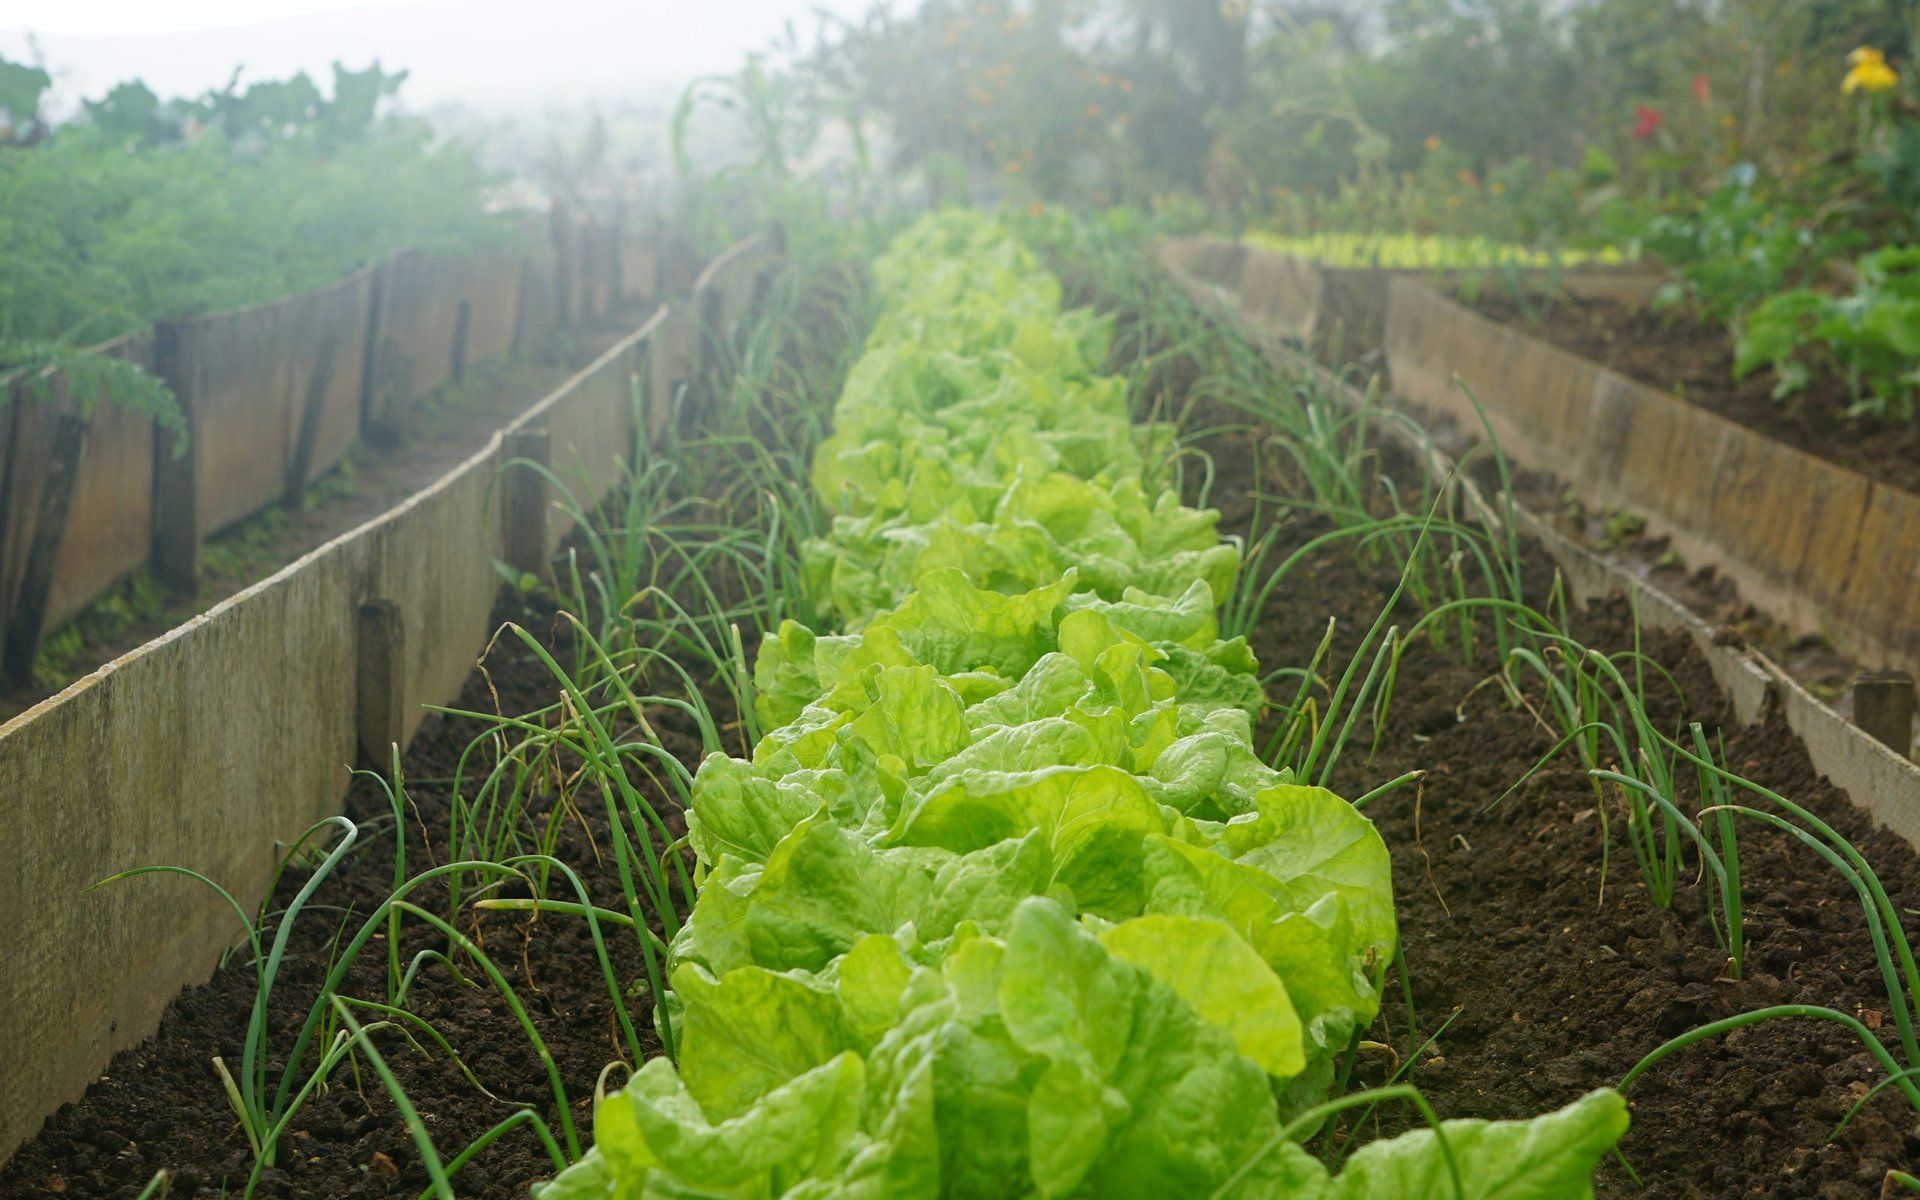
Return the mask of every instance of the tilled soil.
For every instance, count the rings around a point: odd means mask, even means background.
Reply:
[[[1799,394],[1775,400],[1776,374],[1766,367],[1737,382],[1733,378],[1734,340],[1724,327],[1695,319],[1685,311],[1629,306],[1613,300],[1560,298],[1538,324],[1524,318],[1511,298],[1499,293],[1483,296],[1476,307],[1486,315],[1650,385],[1673,392],[1690,402],[1776,439],[1909,492],[1920,493],[1920,422],[1846,416],[1851,400],[1843,380],[1830,371],[1815,371],[1811,384]]]
[[[253,1158],[210,1062],[218,1054],[236,1073],[255,993],[252,968],[238,952],[209,982],[185,991],[169,1008],[157,1035],[116,1059],[80,1102],[63,1107],[0,1173],[0,1197],[132,1197],[161,1166],[171,1172],[173,1197],[240,1195]],[[505,1001],[478,969],[463,966],[464,983],[442,962],[422,968],[408,1005],[446,1039],[490,1096],[477,1089],[444,1054],[417,1049],[395,1034],[376,1034],[376,1044],[417,1108],[442,1155],[449,1158],[521,1107],[535,1108],[565,1146],[562,1121],[539,1056]],[[486,951],[514,988],[557,1066],[579,1139],[590,1145],[593,1091],[604,1067],[627,1056],[584,920],[549,913],[538,917],[465,908],[455,924]],[[372,1071],[343,1064],[294,1117],[274,1167],[264,1171],[255,1196],[278,1198],[418,1196],[429,1182],[413,1140]],[[314,908],[298,920],[274,993],[272,1083],[327,971],[344,909],[349,936],[393,889],[392,812],[379,785],[363,778],[350,793],[345,812],[362,828],[361,842],[313,897]],[[449,782],[482,721],[430,716],[406,756],[408,866],[411,874],[448,860]],[[473,711],[520,714],[553,702],[558,690],[549,671],[510,637],[498,639],[484,674],[475,672],[456,705]],[[459,1195],[498,1200],[526,1196],[528,1183],[555,1170],[533,1134],[524,1127],[505,1135],[456,1177]],[[604,820],[583,797],[578,817],[567,819],[556,849],[600,905],[623,907]],[[663,743],[691,769],[699,763],[701,740],[681,713],[663,709],[648,714]],[[385,941],[375,940],[352,969],[342,995],[385,1000]],[[607,927],[605,936],[622,985],[645,977],[641,957],[631,937]],[[403,966],[421,950],[446,947],[446,938],[415,920],[404,934]],[[627,1001],[648,1053],[658,1053],[646,997]],[[552,627],[551,613],[501,608],[497,615],[543,633]],[[447,891],[429,882],[411,898],[445,917]],[[294,871],[275,894],[275,908],[289,901],[307,876]],[[677,836],[685,827],[671,798],[653,795]],[[716,694],[716,717],[732,719]],[[210,902],[194,893],[182,902]]]
[[[1892,1017],[1859,901],[1848,885],[1796,840],[1751,821],[1738,830],[1746,909],[1747,978],[1731,982],[1708,918],[1711,890],[1689,874],[1669,911],[1652,906],[1626,841],[1623,802],[1610,795],[1605,834],[1594,790],[1569,753],[1499,802],[1553,747],[1558,737],[1486,682],[1496,669],[1489,656],[1471,666],[1424,644],[1407,654],[1377,754],[1367,754],[1375,729],[1364,717],[1337,772],[1335,789],[1353,797],[1413,769],[1430,772],[1421,787],[1387,794],[1368,809],[1392,851],[1398,914],[1421,1041],[1452,1019],[1413,1077],[1443,1117],[1521,1118],[1561,1105],[1598,1086],[1615,1084],[1649,1051],[1696,1026],[1772,1004],[1819,1004],[1859,1017],[1895,1048]],[[1602,1197],[1833,1199],[1878,1195],[1886,1170],[1920,1163],[1916,1116],[1895,1089],[1883,1090],[1835,1142],[1828,1135],[1883,1071],[1848,1031],[1832,1023],[1773,1021],[1690,1047],[1655,1067],[1628,1091],[1635,1125],[1620,1147],[1639,1182],[1612,1161],[1597,1176]],[[1920,857],[1814,773],[1800,741],[1777,719],[1724,732],[1728,765],[1813,811],[1850,839],[1874,866],[1899,910],[1920,907]],[[1341,631],[1333,671],[1392,596],[1399,564],[1361,561],[1350,549],[1308,563],[1264,614],[1251,640],[1263,665],[1306,662],[1334,616]],[[1685,700],[1659,693],[1658,717],[1672,732],[1697,719],[1710,730],[1729,716],[1705,662],[1681,635],[1648,635],[1643,648],[1674,674]],[[1224,439],[1214,450],[1223,529],[1244,529],[1251,512],[1252,456]],[[1611,651],[1632,645],[1631,613],[1619,600],[1576,617],[1575,637]],[[1408,1052],[1407,1014],[1393,981],[1374,1038]],[[1359,1082],[1381,1083],[1397,1062],[1375,1055],[1355,1072]],[[1544,594],[1552,567],[1532,549],[1527,577]],[[1388,1114],[1361,1139],[1406,1127],[1405,1115]],[[1404,629],[1421,614],[1404,600],[1393,621]]]

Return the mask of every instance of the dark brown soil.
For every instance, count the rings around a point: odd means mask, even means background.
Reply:
[[[251,968],[240,955],[207,984],[186,990],[168,1009],[158,1035],[119,1056],[79,1103],[64,1106],[0,1173],[0,1197],[133,1197],[159,1167],[171,1171],[173,1197],[239,1195],[253,1160],[210,1063],[216,1053],[237,1069],[254,994]],[[495,1099],[479,1092],[443,1054],[426,1055],[395,1035],[376,1035],[376,1043],[416,1106],[442,1155],[450,1157],[521,1107],[533,1106],[566,1144],[542,1064],[499,993],[470,965],[463,985],[442,962],[423,968],[408,1005],[442,1034]],[[582,1144],[590,1144],[594,1085],[604,1067],[627,1056],[583,920],[478,912],[468,907],[458,924],[505,972],[555,1059]],[[254,1193],[260,1197],[416,1197],[429,1183],[416,1148],[375,1074],[342,1066],[294,1118],[277,1160]],[[363,830],[360,845],[313,897],[314,910],[297,922],[270,1012],[275,1048],[284,1057],[326,972],[337,929],[344,918],[350,937],[368,911],[392,891],[391,813],[382,789],[363,778],[352,789],[345,811]],[[449,780],[482,722],[430,716],[406,757],[409,871],[447,861]],[[475,674],[457,704],[475,711],[526,712],[554,701],[557,687],[546,668],[507,637],[487,660],[491,679]],[[497,1200],[526,1196],[528,1182],[554,1172],[533,1134],[524,1128],[508,1134],[456,1177],[460,1195]],[[596,903],[620,908],[620,885],[610,857],[606,821],[589,806],[566,824],[555,853],[574,867]],[[664,744],[692,769],[702,747],[690,721],[674,710],[648,713]],[[341,994],[384,1000],[385,943],[376,941],[349,975]],[[645,975],[633,940],[609,928],[606,939],[622,986]],[[403,965],[419,950],[446,946],[446,939],[416,920],[404,936]],[[658,1051],[646,999],[628,1002],[649,1054]],[[503,609],[496,614],[540,632],[552,614]],[[415,897],[444,917],[447,892],[429,883]],[[286,904],[306,877],[299,872],[276,892],[275,907]],[[684,829],[671,799],[653,795],[677,834]]]
[[[1557,737],[1490,687],[1491,660],[1468,666],[1423,644],[1406,657],[1378,754],[1367,756],[1373,726],[1363,718],[1334,786],[1353,797],[1413,769],[1430,772],[1421,788],[1388,794],[1369,809],[1393,852],[1396,899],[1421,1040],[1454,1017],[1413,1078],[1444,1117],[1524,1118],[1613,1083],[1668,1038],[1714,1020],[1778,1003],[1822,1004],[1860,1017],[1894,1047],[1893,1024],[1860,903],[1846,884],[1797,842],[1755,823],[1740,830],[1749,953],[1747,979],[1730,982],[1706,912],[1710,893],[1688,874],[1670,911],[1653,908],[1625,840],[1624,808],[1610,796],[1606,836],[1592,788],[1571,756],[1559,759],[1500,804],[1493,803],[1552,749]],[[1770,1023],[1692,1047],[1655,1068],[1629,1091],[1635,1126],[1621,1147],[1641,1183],[1610,1161],[1597,1177],[1601,1196],[1827,1198],[1876,1196],[1887,1169],[1920,1163],[1916,1115],[1892,1088],[1880,1094],[1834,1144],[1827,1136],[1882,1071],[1843,1028],[1802,1020]],[[1905,841],[1874,825],[1810,767],[1804,748],[1779,719],[1725,733],[1730,766],[1818,813],[1861,849],[1902,911],[1920,905],[1920,859]],[[1266,611],[1251,641],[1263,664],[1304,663],[1313,654],[1331,614],[1345,631],[1332,670],[1389,600],[1399,565],[1363,562],[1347,551],[1312,560]],[[1657,716],[1673,730],[1694,719],[1713,729],[1728,715],[1703,659],[1678,635],[1649,638],[1646,648],[1676,676],[1686,701],[1663,697]],[[1243,442],[1215,444],[1215,499],[1233,532],[1251,517],[1252,464]],[[1586,644],[1613,650],[1632,645],[1631,615],[1622,601],[1576,616],[1574,633]],[[1375,1038],[1408,1053],[1407,1015],[1392,982]],[[1376,1055],[1355,1072],[1358,1082],[1380,1083],[1393,1067]],[[1531,549],[1528,576],[1544,591],[1552,568]],[[1389,1114],[1360,1138],[1405,1127],[1405,1116]],[[1404,600],[1395,622],[1404,628],[1421,614]]]
[[[1558,299],[1537,325],[1523,317],[1511,297],[1498,293],[1483,296],[1475,307],[1489,317],[1510,324],[1642,382],[1672,391],[1690,402],[1764,434],[1906,491],[1920,493],[1920,423],[1846,416],[1850,398],[1843,380],[1817,370],[1808,389],[1778,401],[1771,396],[1777,381],[1771,369],[1760,369],[1737,383],[1733,377],[1734,341],[1723,326],[1697,320],[1681,309],[1658,310],[1607,300]]]
[[[1602,823],[1593,790],[1569,759],[1556,762],[1498,806],[1492,804],[1552,746],[1553,736],[1482,683],[1492,669],[1420,647],[1406,657],[1380,753],[1364,752],[1374,732],[1363,722],[1334,782],[1351,796],[1416,767],[1429,772],[1423,786],[1377,799],[1370,810],[1393,851],[1396,893],[1420,1039],[1453,1018],[1413,1077],[1444,1116],[1520,1117],[1537,1113],[1618,1079],[1655,1045],[1700,1023],[1772,1003],[1810,1002],[1857,1014],[1892,1044],[1892,1024],[1857,899],[1810,852],[1755,824],[1742,829],[1750,950],[1748,979],[1727,982],[1698,884],[1685,878],[1671,911],[1651,906],[1625,845],[1620,811],[1608,807],[1611,860],[1602,890]],[[1881,1093],[1834,1144],[1827,1134],[1879,1074],[1874,1062],[1837,1027],[1796,1020],[1760,1026],[1685,1050],[1634,1085],[1635,1125],[1622,1147],[1641,1182],[1609,1163],[1598,1177],[1603,1197],[1873,1197],[1888,1168],[1920,1162],[1914,1115],[1894,1090]],[[235,1060],[253,989],[242,963],[177,999],[159,1036],[120,1057],[80,1104],[67,1106],[0,1174],[0,1196],[130,1197],[158,1165],[174,1170],[177,1196],[211,1196],[244,1178],[248,1154],[208,1064],[215,1053]],[[584,1142],[595,1077],[623,1052],[579,921],[464,915],[519,990],[556,1059]],[[342,1071],[299,1117],[280,1164],[258,1192],[271,1197],[413,1197],[426,1183],[414,1147],[375,1080]],[[1347,650],[1388,599],[1397,569],[1346,550],[1307,560],[1275,597],[1254,633],[1255,648],[1268,666],[1308,662],[1332,614]],[[1856,841],[1902,910],[1920,906],[1920,861],[1908,845],[1870,823],[1810,769],[1802,746],[1775,720],[1725,732],[1734,767],[1810,807]],[[487,1087],[557,1120],[528,1042],[488,988],[464,988],[437,966],[426,970],[415,1000]],[[380,1042],[444,1152],[459,1148],[518,1107],[479,1095],[452,1066],[389,1037]],[[475,726],[436,719],[410,751],[409,862],[445,844],[445,785]],[[463,1195],[515,1198],[551,1168],[523,1130],[510,1135],[459,1177]],[[1724,706],[1699,658],[1679,639],[1651,638],[1647,650],[1673,669],[1685,696],[1660,701],[1659,720],[1719,722]],[[1260,471],[1248,438],[1217,439],[1215,493],[1228,532],[1245,532]],[[364,910],[390,889],[390,842],[374,836],[317,899]],[[324,916],[299,933],[273,1024],[283,1031],[322,973],[333,926]],[[501,651],[491,668],[499,709],[517,712],[546,702],[552,687],[541,668]],[[592,816],[568,825],[561,851],[597,898],[619,895],[610,868],[595,857],[605,832]],[[1583,614],[1577,632],[1587,643],[1616,649],[1632,639],[1623,605]],[[1412,1044],[1407,1015],[1394,984],[1374,1038],[1404,1055]],[[374,825],[385,807],[377,791],[362,785],[348,811]],[[1355,1080],[1378,1083],[1392,1067],[1384,1054],[1363,1054]],[[379,965],[371,962],[351,979],[352,994],[378,995]],[[677,754],[690,759],[698,741],[661,714]],[[491,710],[497,700],[477,677],[462,702]],[[1361,1138],[1405,1127],[1404,1114],[1383,1112]],[[1323,527],[1302,517],[1282,537],[1295,546]],[[1549,568],[1534,551],[1529,574],[1544,590]],[[622,949],[622,978],[639,975],[637,956]],[[408,953],[434,939],[409,934]]]

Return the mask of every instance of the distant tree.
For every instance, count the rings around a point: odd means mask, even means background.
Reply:
[[[177,139],[182,128],[177,116],[166,109],[157,95],[142,82],[136,80],[120,83],[100,99],[85,101],[83,106],[90,123],[105,136],[115,141],[134,141],[146,144],[156,144]]]
[[[336,61],[332,65],[334,80],[333,96],[321,115],[330,134],[336,138],[349,140],[364,135],[374,126],[381,102],[396,95],[410,75],[406,70],[387,74],[376,59],[370,66],[356,73]]]
[[[0,57],[0,144],[29,145],[43,137],[45,127],[39,116],[40,101],[51,83],[50,75],[41,67],[14,63]]]

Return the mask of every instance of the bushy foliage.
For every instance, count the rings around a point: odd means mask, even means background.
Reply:
[[[58,350],[102,342],[150,322],[258,302],[322,284],[396,248],[480,237],[497,229],[484,210],[486,176],[466,147],[438,142],[422,123],[377,117],[376,105],[399,81],[375,68],[360,73],[336,71],[336,95],[328,101],[304,77],[163,105],[139,83],[124,84],[88,107],[88,117],[28,144],[0,151],[0,370],[51,364]],[[144,408],[158,403],[150,387],[116,388],[116,398]]]
[[[476,232],[485,225],[479,200],[483,177],[459,148],[434,147],[417,131],[395,131],[323,153],[301,140],[277,146],[249,161],[236,161],[218,136],[166,148],[133,148],[98,130],[73,128],[32,150],[0,154],[0,252],[9,266],[0,276],[0,338],[92,342],[116,335],[150,319],[188,315],[264,299],[318,284],[399,245],[431,243]]]
[[[1890,415],[1909,420],[1916,416],[1916,398],[1920,390],[1920,266],[1920,247],[1887,247],[1861,259],[1857,267],[1859,282],[1852,295],[1843,297],[1810,288],[1793,288],[1770,296],[1750,314],[1738,345],[1735,370],[1742,377],[1763,365],[1773,366],[1779,377],[1776,397],[1785,397],[1805,388],[1815,367],[1848,382],[1854,414]]]
[[[976,198],[1143,204],[1175,191],[1201,195],[1227,220],[1275,220],[1287,231],[1369,228],[1574,241],[1601,205],[1705,187],[1740,161],[1811,188],[1823,180],[1816,167],[1852,138],[1856,114],[1836,88],[1845,55],[1858,44],[1876,45],[1900,63],[1912,35],[1892,5],[1760,0],[1733,6],[1693,0],[1393,0],[1294,0],[1264,5],[1134,0],[932,0],[904,16],[883,7],[862,22],[829,24],[812,50],[795,51],[792,78],[815,114],[838,114],[890,145],[893,165],[919,170],[948,198],[958,183]],[[1900,153],[1863,155],[1848,179],[1918,216],[1919,141]]]

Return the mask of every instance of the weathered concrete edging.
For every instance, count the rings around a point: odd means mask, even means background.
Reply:
[[[1393,284],[1386,351],[1394,393],[1474,424],[1476,398],[1514,460],[1568,480],[1592,506],[1644,514],[1652,534],[1667,536],[1691,564],[1710,565],[1736,583],[1746,597],[1792,628],[1821,634],[1862,664],[1920,671],[1920,498],[1781,442],[1489,319],[1409,279]]]
[[[280,845],[339,807],[356,757],[382,763],[391,744],[409,742],[429,705],[454,700],[486,643],[499,580],[494,559],[549,554],[568,529],[567,516],[501,485],[503,464],[535,447],[588,511],[618,483],[639,419],[673,403],[665,387],[695,376],[700,312],[711,311],[731,328],[743,318],[738,290],[670,304],[492,438],[483,449],[401,504],[101,669],[0,727],[0,807],[8,834],[9,864],[0,880],[0,1160],[28,1138],[56,1107],[78,1097],[117,1051],[146,1038],[181,987],[202,980],[240,933],[224,904],[178,879],[141,876],[83,895],[81,889],[119,870],[153,863],[201,870],[250,907],[263,895]],[[774,260],[764,240],[730,252],[729,282],[765,274]]]
[[[1384,349],[1391,288],[1397,278],[1431,278],[1434,272],[1392,268],[1334,268],[1255,245],[1213,237],[1199,236],[1171,240],[1163,245],[1162,257],[1191,276],[1237,295],[1240,310],[1263,328],[1302,344],[1321,364],[1339,369]],[[1523,270],[1520,277],[1531,282],[1550,280],[1581,296],[1636,301],[1648,296],[1663,279],[1636,264],[1604,265],[1585,264],[1556,272],[1540,269]]]
[[[1610,564],[1562,536],[1537,515],[1516,504],[1515,518],[1522,532],[1538,539],[1554,558],[1576,596],[1582,600],[1616,594],[1636,599],[1641,616],[1651,627],[1684,631],[1703,655],[1741,722],[1751,722],[1776,708],[1807,747],[1814,768],[1848,794],[1854,804],[1920,849],[1920,767],[1870,736],[1809,693],[1766,655],[1746,645],[1723,644],[1715,627],[1659,588]],[[1241,310],[1236,294],[1186,270],[1187,256],[1176,248],[1163,246],[1162,263],[1177,287],[1231,323],[1277,365],[1311,374],[1355,407],[1365,402],[1365,393],[1302,355],[1292,344],[1288,333],[1266,327]],[[1444,455],[1392,421],[1379,427],[1444,467]],[[1455,477],[1484,517],[1498,526],[1501,516],[1464,477]],[[1496,422],[1503,449],[1513,452]]]
[[[1695,565],[1711,566],[1733,581],[1745,596],[1790,628],[1822,635],[1859,662],[1920,673],[1920,496],[1880,483],[1726,419],[1470,310],[1411,273],[1385,280],[1387,300],[1381,346],[1393,393],[1477,429],[1481,410],[1514,461],[1564,478],[1595,508],[1635,511]],[[1297,317],[1321,284],[1266,261],[1281,258],[1259,249],[1185,238],[1162,247],[1168,266],[1231,295],[1238,312],[1270,334],[1299,339],[1303,326]],[[1578,271],[1563,277],[1568,291],[1629,301],[1646,295],[1650,278],[1632,271]],[[1275,300],[1261,289],[1291,289],[1292,300]]]

